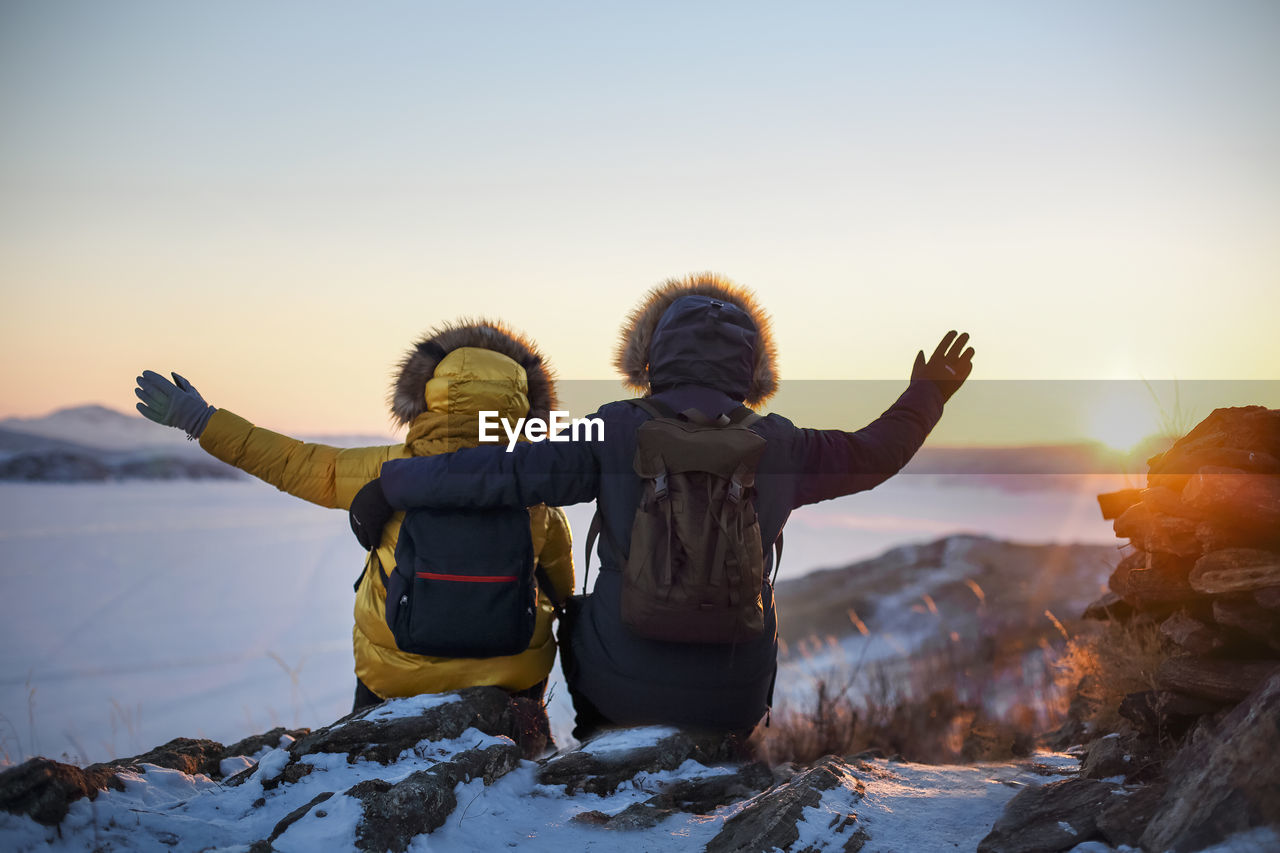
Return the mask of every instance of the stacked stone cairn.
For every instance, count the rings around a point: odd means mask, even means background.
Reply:
[[[1103,517],[1113,521],[1117,537],[1128,540],[1125,555],[1109,579],[1110,591],[1086,610],[1087,617],[1120,621],[1149,620],[1157,624],[1169,655],[1154,672],[1155,689],[1127,696],[1118,711],[1142,730],[1179,734],[1201,717],[1236,705],[1280,666],[1280,411],[1252,406],[1218,409],[1165,452],[1150,459],[1146,487],[1099,495]]]

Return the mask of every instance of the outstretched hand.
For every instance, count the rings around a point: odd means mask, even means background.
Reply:
[[[926,379],[934,382],[942,392],[944,401],[948,400],[959,388],[972,372],[972,361],[975,351],[972,347],[965,349],[969,336],[968,332],[959,334],[953,330],[945,335],[927,362],[922,349],[917,355],[911,376],[911,380]]]
[[[381,543],[382,530],[391,517],[395,510],[387,501],[381,486],[380,477],[370,481],[357,492],[350,505],[349,516],[351,528],[361,546],[367,551],[376,547]]]
[[[173,382],[150,370],[145,370],[136,380],[135,394],[140,401],[136,409],[146,418],[160,424],[183,429],[190,438],[199,438],[215,409],[206,402],[192,384],[179,374],[171,373]]]

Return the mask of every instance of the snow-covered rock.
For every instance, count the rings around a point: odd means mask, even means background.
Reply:
[[[1089,748],[1080,776],[1024,791],[1013,798],[978,849],[981,853],[1084,853],[1088,850],[1134,850],[1179,853],[1250,853],[1280,850],[1280,765],[1271,759],[1280,743],[1280,674],[1276,673],[1227,715],[1215,722],[1206,717],[1167,762],[1148,756],[1140,762],[1126,760],[1141,738],[1133,734],[1103,736]],[[1147,768],[1103,779],[1087,777],[1113,769],[1124,771],[1124,764],[1144,764]],[[1132,784],[1137,777],[1151,778],[1143,784]]]
[[[276,730],[225,748],[211,741],[179,740],[139,757],[81,769],[38,758],[0,774],[0,847],[6,850],[221,851],[367,850],[555,851],[711,850],[715,851],[972,850],[1016,789],[1071,770],[1075,762],[1046,758],[1022,764],[937,767],[829,756],[806,767],[768,767],[741,754],[742,745],[722,737],[661,727],[614,730],[573,748],[546,757],[546,723],[528,712],[538,705],[492,688],[471,688],[457,693],[388,701],[313,732]],[[224,779],[224,771],[239,766],[246,768]]]

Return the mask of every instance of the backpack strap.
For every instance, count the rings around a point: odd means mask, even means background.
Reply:
[[[771,586],[775,583],[783,552],[783,532],[780,531],[774,543],[774,556],[771,579]]]
[[[364,579],[368,565],[376,566],[377,570],[381,576],[384,588],[388,580],[388,574],[384,571],[380,561],[377,555],[377,549],[370,549],[370,558],[365,568],[362,568],[353,585],[353,590],[357,593]]]
[[[679,413],[663,402],[651,397],[633,399],[628,402],[643,410],[654,418],[681,419],[704,425],[740,425],[747,428],[763,418],[744,404],[722,415],[720,419],[711,419],[696,409],[689,409]]]
[[[601,532],[602,524],[598,506],[590,524],[586,542],[586,552],[584,556],[583,585],[582,595],[587,595],[587,589],[591,556],[595,549],[595,544]]]
[[[661,401],[649,397],[645,398],[638,398],[628,401],[644,411],[654,418],[659,418],[678,419],[678,414],[670,407]]]
[[[744,404],[728,414],[729,420],[729,424],[749,427],[758,421],[763,418]]]
[[[563,601],[556,591],[549,575],[541,563],[537,562],[535,565],[535,577],[539,589],[551,603],[556,613],[559,614],[563,611]]]

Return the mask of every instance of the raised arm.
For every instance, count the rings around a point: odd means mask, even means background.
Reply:
[[[228,410],[217,409],[200,438],[200,446],[211,455],[238,468],[291,495],[325,507],[347,509],[358,490],[378,475],[382,463],[405,454],[403,445],[345,448],[303,441],[256,426]]]
[[[973,348],[964,348],[970,336],[952,331],[944,337],[927,361],[922,350],[917,356],[908,388],[889,409],[869,425],[857,431],[802,429],[798,433],[793,452],[793,461],[800,473],[793,503],[796,507],[873,488],[899,472],[917,452],[942,415],[944,404],[961,386],[972,370]]]
[[[346,449],[306,442],[259,427],[225,409],[218,409],[206,403],[194,386],[175,372],[172,382],[152,371],[145,371],[137,379],[138,411],[156,423],[182,429],[209,454],[290,494],[321,506],[346,509],[359,488],[378,475],[381,463],[405,453],[401,445]]]

